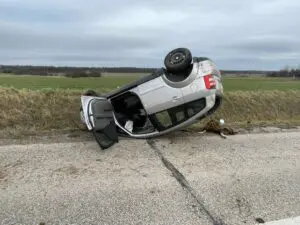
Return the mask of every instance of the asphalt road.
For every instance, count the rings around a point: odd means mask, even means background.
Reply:
[[[29,225],[49,224],[102,224],[124,225],[129,224],[159,224],[182,225],[205,224],[210,225],[257,224],[265,222],[270,225],[276,221],[300,216],[300,132],[285,132],[283,133],[273,133],[230,136],[228,139],[202,134],[198,136],[173,136],[151,140],[122,140],[107,151],[101,151],[95,142],[40,143],[0,146],[0,225],[23,224]]]

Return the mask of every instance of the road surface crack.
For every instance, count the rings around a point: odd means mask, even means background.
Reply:
[[[155,142],[151,139],[147,139],[147,144],[154,150],[161,160],[164,165],[172,174],[185,191],[186,190],[189,195],[195,200],[196,204],[195,208],[197,208],[199,212],[200,211],[204,212],[207,217],[212,223],[214,225],[226,225],[221,219],[216,216],[212,215],[212,214],[206,207],[203,202],[198,196],[196,192],[191,186],[182,173],[164,156],[160,149],[156,146]],[[196,216],[201,217],[198,212]]]

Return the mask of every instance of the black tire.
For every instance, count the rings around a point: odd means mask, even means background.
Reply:
[[[181,73],[186,71],[190,68],[192,61],[192,55],[189,49],[185,48],[176,48],[168,53],[165,58],[164,60],[164,64],[166,68],[167,72],[175,74],[177,73]]]

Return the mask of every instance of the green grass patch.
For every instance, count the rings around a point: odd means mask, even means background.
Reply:
[[[300,90],[300,80],[294,80],[291,78],[282,78],[252,77],[247,78],[249,77],[237,78],[239,77],[229,78],[225,77],[223,79],[224,91],[242,91],[263,90],[279,90],[283,91],[292,90]]]
[[[137,75],[126,75],[112,74],[114,75],[99,77],[101,78],[68,78],[61,76],[62,77],[56,76],[52,76],[54,77],[23,75],[24,76],[12,75],[4,75],[0,76],[0,86],[4,87],[8,87],[18,89],[22,89],[24,88],[33,90],[50,89],[62,89],[81,90],[92,89],[98,91],[106,91],[111,90],[137,79],[141,76]]]
[[[75,78],[57,77],[29,76],[9,75],[0,75],[0,86],[5,87],[9,87],[19,89],[25,88],[33,90],[48,89],[60,89],[81,90],[92,89],[101,92],[105,92],[116,88],[138,79],[142,74],[109,74],[108,76],[104,76],[100,78]],[[292,90],[300,90],[300,80],[294,80],[290,78],[277,78],[255,77],[245,77],[241,78],[233,77],[225,77],[223,77],[224,92],[233,91],[246,91],[269,90],[279,90],[283,91]]]

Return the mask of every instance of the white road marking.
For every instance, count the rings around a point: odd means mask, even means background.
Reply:
[[[264,223],[266,225],[300,225],[300,216],[298,217],[290,218],[274,221],[272,221]]]

